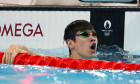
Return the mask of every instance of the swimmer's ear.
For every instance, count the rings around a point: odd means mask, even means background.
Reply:
[[[74,41],[70,39],[69,38],[66,42],[67,46],[71,49],[75,48],[74,47]]]

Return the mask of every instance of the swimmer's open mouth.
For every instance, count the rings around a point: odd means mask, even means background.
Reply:
[[[93,50],[96,50],[96,43],[92,44],[90,48]]]

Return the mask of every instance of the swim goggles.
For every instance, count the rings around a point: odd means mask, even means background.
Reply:
[[[97,37],[96,34],[96,32],[91,33],[85,32],[81,32],[80,34],[70,35],[66,37],[68,37],[79,36],[83,38],[86,38],[90,36],[91,34],[93,37]]]

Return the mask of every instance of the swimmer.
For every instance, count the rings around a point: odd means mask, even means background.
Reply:
[[[96,56],[96,52],[97,46],[98,41],[95,29],[93,27],[88,21],[84,20],[76,20],[67,25],[66,29],[65,27],[64,35],[64,39],[69,49],[69,57],[75,59],[90,59],[94,60],[96,59],[92,59]],[[22,53],[28,53],[30,55],[38,55],[38,54],[30,50],[25,46],[14,44],[13,45],[9,45],[11,46],[4,52],[4,55],[2,59],[2,63],[4,63],[4,59],[5,60],[7,64],[13,64],[13,62],[17,54]],[[56,57],[58,56],[50,55],[48,56]]]

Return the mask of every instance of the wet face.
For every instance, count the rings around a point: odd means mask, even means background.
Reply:
[[[75,38],[76,40],[73,44],[73,49],[71,51],[71,57],[74,58],[75,58],[90,59],[96,56],[96,52],[98,40],[97,37],[95,37],[91,35],[87,36],[89,37],[82,38],[81,36],[76,36]],[[86,31],[89,33],[93,33],[94,32],[90,30]],[[76,33],[78,34],[82,33],[80,32],[80,31]]]

